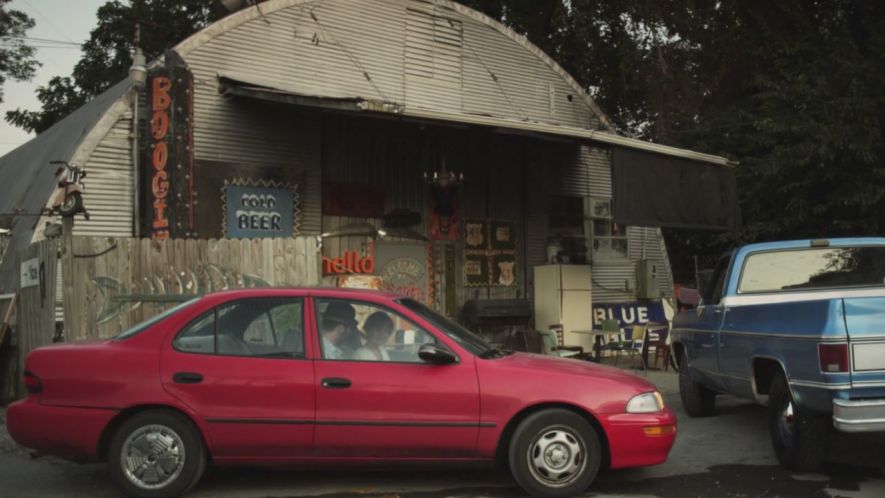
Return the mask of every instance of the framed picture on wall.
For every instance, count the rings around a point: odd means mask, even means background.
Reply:
[[[489,260],[485,253],[477,254],[465,254],[464,269],[465,287],[484,287],[489,285]]]

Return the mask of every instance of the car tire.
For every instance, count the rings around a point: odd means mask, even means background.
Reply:
[[[152,410],[137,414],[124,421],[116,431],[109,446],[107,462],[111,479],[128,496],[142,498],[173,497],[184,495],[199,481],[206,467],[206,451],[199,433],[190,420],[184,416],[170,411]]]
[[[715,406],[716,392],[696,381],[690,376],[686,354],[683,352],[679,357],[679,371],[678,375],[680,395],[683,406],[687,414],[691,417],[707,417],[715,414]]]
[[[814,471],[821,467],[825,459],[831,423],[829,416],[813,412],[799,406],[794,402],[784,373],[779,373],[772,382],[769,392],[769,422],[771,438],[777,459],[783,467],[796,471]]]
[[[530,415],[518,425],[510,441],[508,459],[511,473],[519,485],[532,496],[547,498],[557,498],[571,496],[584,492],[595,479],[602,461],[602,447],[597,432],[587,419],[572,411],[561,409],[548,409]]]

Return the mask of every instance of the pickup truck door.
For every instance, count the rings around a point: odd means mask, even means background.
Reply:
[[[721,258],[703,292],[702,302],[697,309],[698,317],[693,329],[693,341],[686,345],[689,361],[689,365],[699,377],[706,379],[706,383],[712,387],[721,389],[725,387],[720,371],[719,354],[720,342],[720,331],[725,313],[725,309],[721,302],[730,263],[730,256]]]

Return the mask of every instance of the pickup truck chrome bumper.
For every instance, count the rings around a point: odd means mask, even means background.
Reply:
[[[854,400],[834,399],[833,404],[833,422],[836,429],[845,432],[876,432],[885,431],[885,400]]]

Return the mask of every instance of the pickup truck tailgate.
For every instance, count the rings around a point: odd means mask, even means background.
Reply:
[[[873,385],[880,385],[885,386],[885,296],[881,297],[868,297],[848,298],[844,299],[845,321],[849,336],[852,371],[852,384],[858,387]]]

